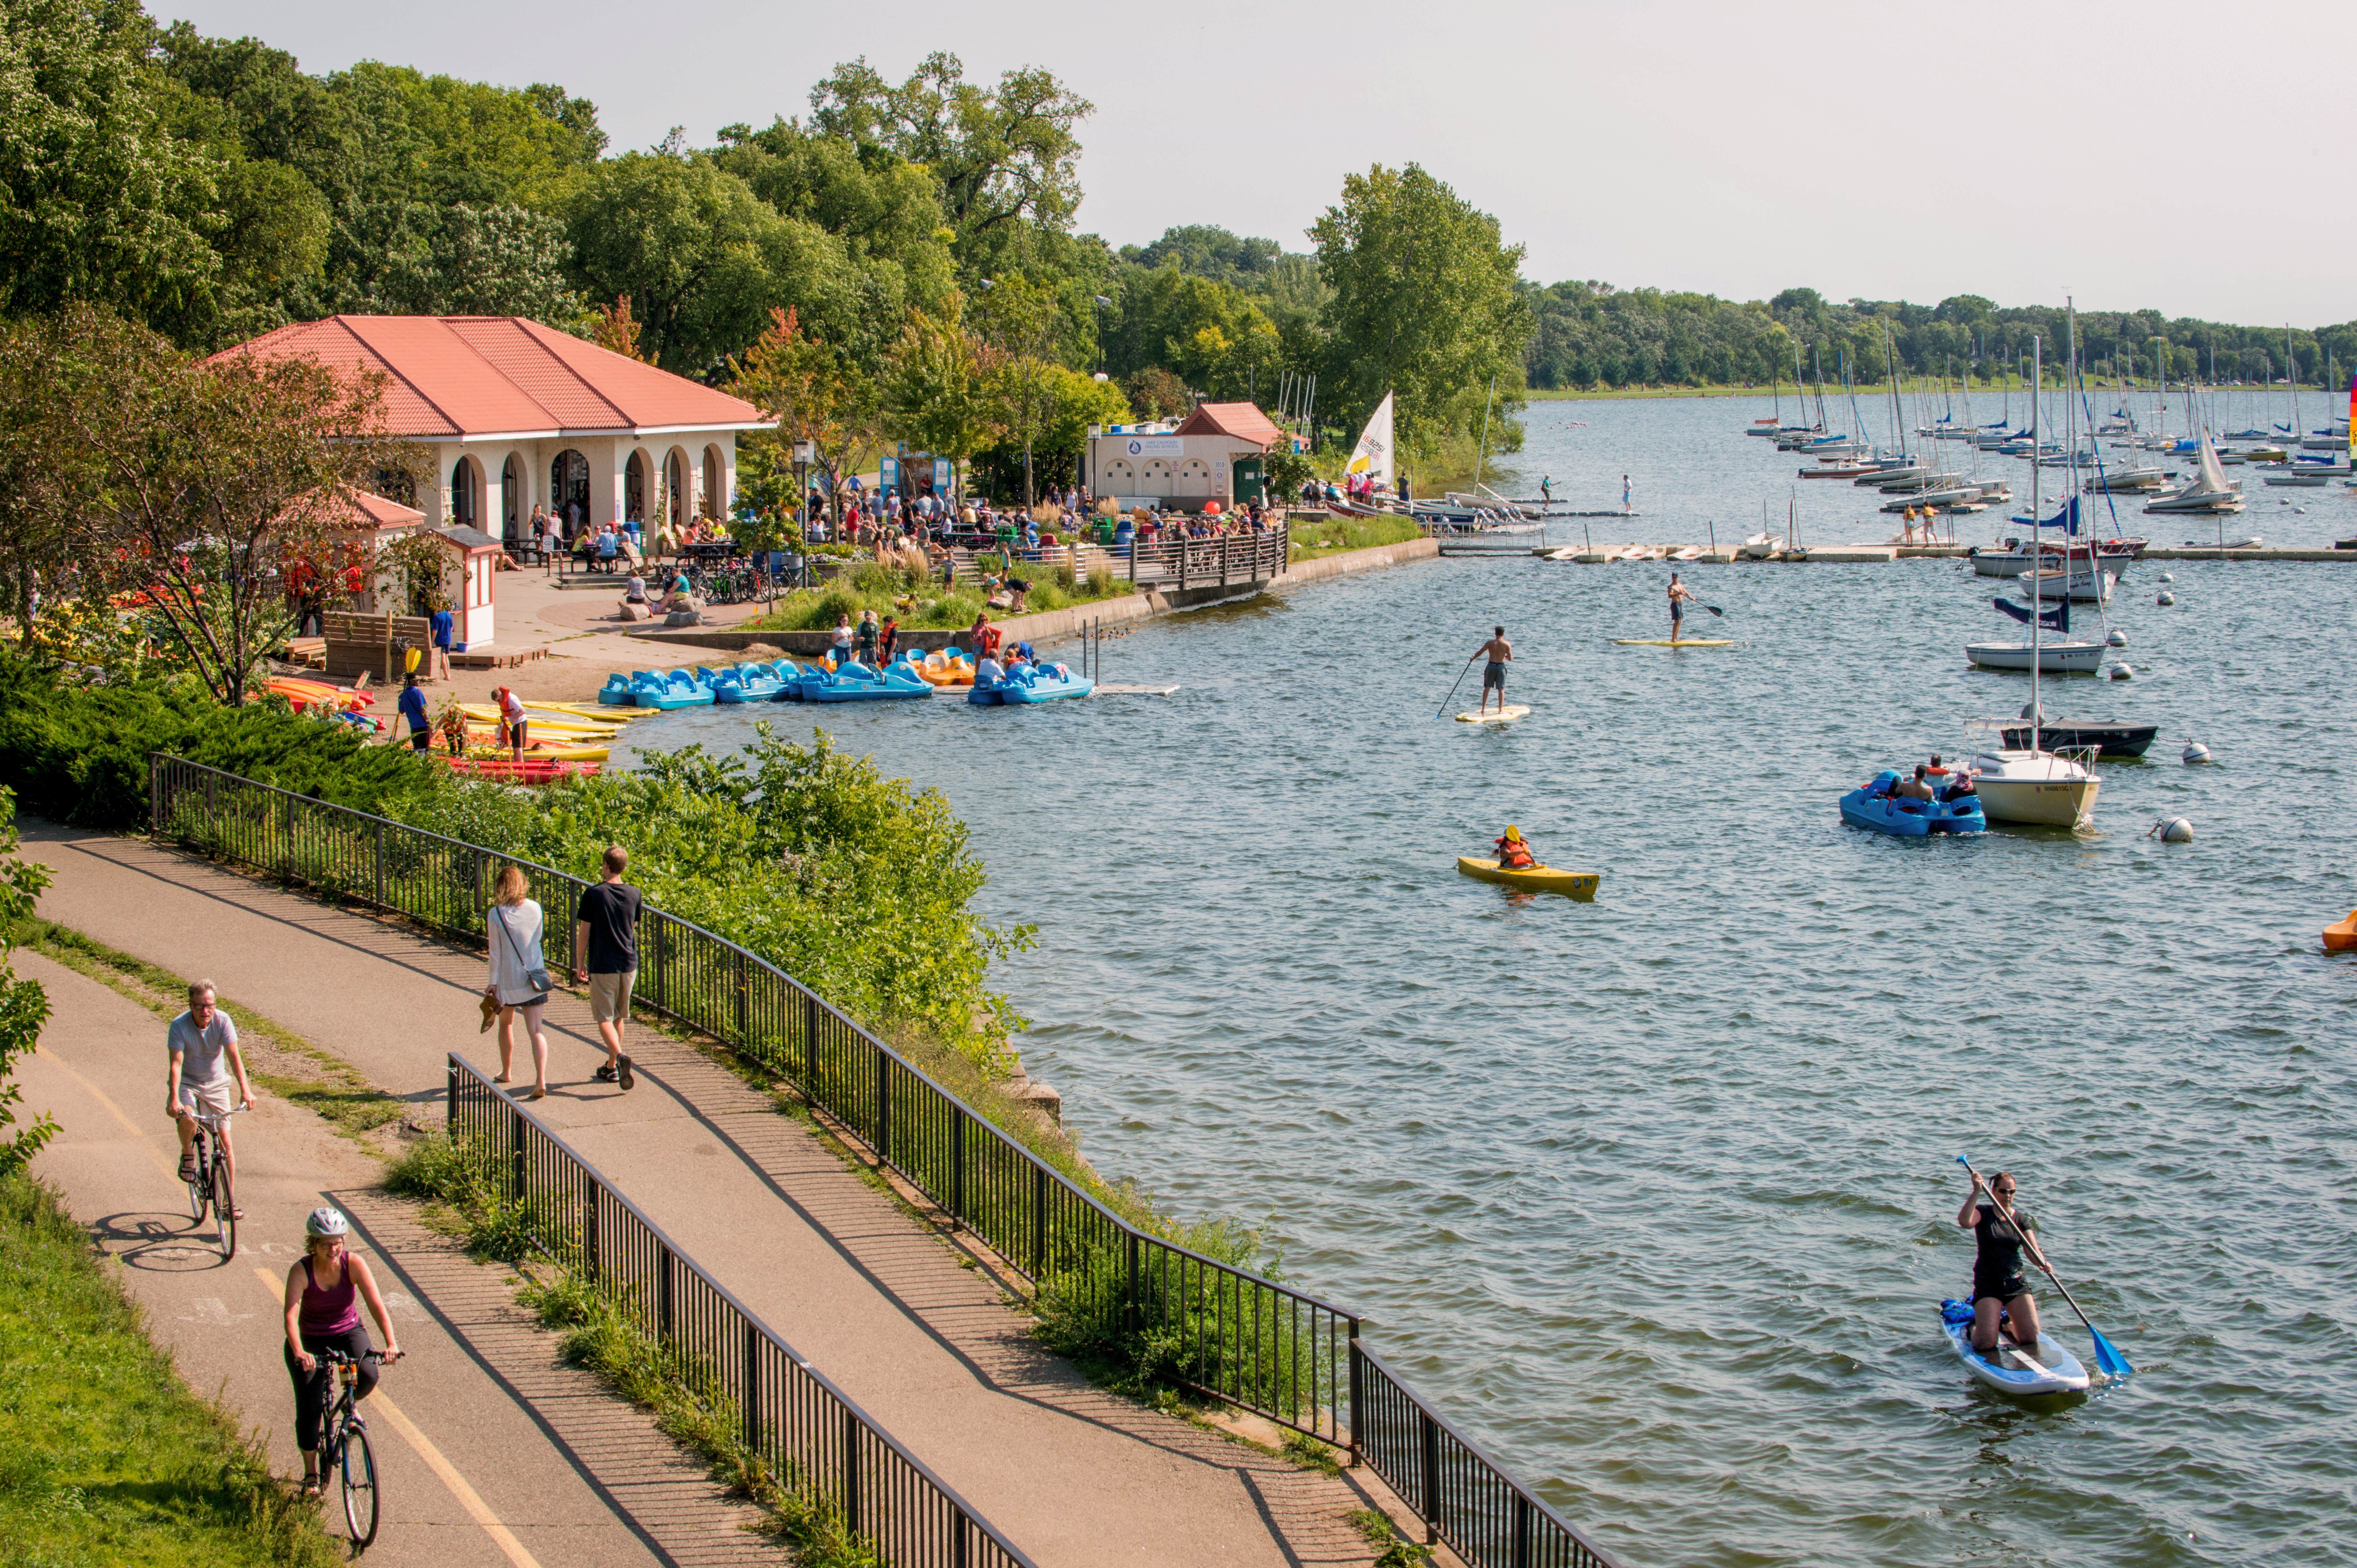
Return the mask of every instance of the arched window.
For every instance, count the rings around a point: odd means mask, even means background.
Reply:
[[[479,527],[483,517],[479,467],[471,456],[461,456],[455,464],[450,476],[450,523],[457,526]]]
[[[626,463],[624,478],[624,519],[646,521],[646,507],[651,471],[650,465],[643,449],[634,449]]]
[[[674,531],[683,528],[686,516],[686,470],[682,453],[675,447],[666,456],[664,467],[665,476],[665,510],[668,522]]]
[[[705,447],[702,460],[703,473],[702,511],[705,517],[718,518],[726,514],[728,502],[726,457],[720,447],[715,443]]]
[[[511,453],[503,465],[501,478],[501,494],[502,542],[511,549],[520,546],[526,480],[522,458]]]

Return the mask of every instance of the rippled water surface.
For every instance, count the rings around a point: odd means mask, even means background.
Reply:
[[[1326,583],[1146,626],[1107,644],[1108,680],[1178,682],[1178,693],[1003,711],[958,703],[763,712],[799,730],[821,715],[846,744],[950,796],[991,867],[990,910],[1039,926],[1039,944],[999,976],[1036,1025],[1023,1048],[1104,1171],[1135,1177],[1179,1210],[1266,1217],[1289,1277],[1369,1315],[1374,1341],[1413,1382],[1631,1564],[2329,1564],[2357,1559],[2352,962],[2319,951],[2319,929],[2352,908],[2347,641],[2357,573],[2331,565],[2141,564],[2114,607],[2137,680],[2049,682],[2050,714],[2160,723],[2150,760],[2105,764],[2097,830],[1905,843],[1843,828],[1835,798],[1876,768],[1955,749],[1964,718],[2018,710],[2028,679],[1969,671],[1960,647],[1998,629],[1988,585],[1957,563],[1692,568],[1730,650],[1618,649],[1613,636],[1663,636],[1663,566],[1586,567],[1523,560],[1437,562]],[[1967,1281],[1957,1152],[2015,1170],[2068,1283],[2141,1375],[2102,1399],[2035,1410],[1972,1385],[1935,1332],[1935,1302]],[[1631,470],[1658,516],[1615,537],[1695,538],[1787,489],[1792,464],[1734,434],[1753,410],[1717,402],[1544,405],[1532,413],[1531,474]],[[1521,899],[1452,870],[1512,821],[1552,863],[1603,872],[1595,903]],[[1433,715],[1492,620],[1514,638],[1520,725],[1479,731]],[[2357,504],[2335,489],[2254,520],[2282,543],[2357,532]],[[741,709],[649,719],[643,743],[728,742],[748,723]],[[1862,505],[1804,494],[1826,542],[1875,537]],[[2163,815],[2190,817],[2195,842],[2166,848],[2143,835]],[[2047,1323],[2085,1356],[2086,1335],[2048,1290]],[[2214,748],[2208,769],[2177,762],[2188,736]],[[2159,572],[2175,573],[2178,607],[2153,605]]]

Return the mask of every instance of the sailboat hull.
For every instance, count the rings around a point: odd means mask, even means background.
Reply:
[[[2100,789],[2100,779],[2091,778],[2065,780],[2019,779],[1983,777],[1976,779],[1975,788],[1987,821],[2019,824],[2080,827],[2090,822]]]
[[[2093,673],[2099,671],[2104,652],[2104,644],[2090,642],[2045,642],[2034,650],[2037,668],[2041,673]],[[1967,660],[1981,668],[2003,671],[2026,671],[2032,668],[2033,650],[2029,642],[2007,641],[1966,645]]]

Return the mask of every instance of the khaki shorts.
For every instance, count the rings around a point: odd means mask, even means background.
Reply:
[[[208,1084],[182,1083],[179,1088],[179,1105],[202,1115],[226,1115],[231,1112],[236,1103],[233,1081],[225,1078]]]
[[[597,1023],[629,1021],[635,974],[633,970],[620,972],[591,972],[588,982],[592,1016]]]

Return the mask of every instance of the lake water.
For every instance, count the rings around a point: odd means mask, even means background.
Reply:
[[[2021,830],[1910,844],[1844,828],[1835,799],[1875,770],[1957,748],[1966,717],[2016,713],[2028,678],[1971,671],[1960,648],[2005,626],[1962,563],[1693,568],[1729,650],[1616,648],[1611,637],[1663,635],[1663,567],[1505,560],[1423,563],[1150,623],[1106,644],[1108,680],[1178,682],[1177,694],[991,710],[956,703],[761,713],[796,732],[822,716],[845,744],[948,794],[991,867],[990,911],[1039,925],[1039,944],[998,976],[1036,1025],[1022,1048],[1103,1172],[1137,1180],[1179,1211],[1265,1219],[1288,1277],[1368,1315],[1373,1344],[1459,1423],[1635,1568],[1684,1564],[2341,1564],[2357,1558],[2356,961],[2319,951],[2319,928],[2351,909],[2346,633],[2357,575],[2329,565],[2138,564],[2112,608],[2136,681],[2050,680],[2049,714],[2160,723],[2149,760],[2105,764],[2095,832]],[[1959,1152],[2014,1171],[2067,1283],[2140,1373],[2101,1399],[2036,1410],[1977,1389],[1936,1334],[1936,1301],[1967,1284]],[[1538,405],[1524,462],[1616,503],[1624,467],[1650,520],[1613,537],[1702,539],[1784,499],[1793,464],[1738,433],[1754,410],[1716,401]],[[1521,898],[1453,871],[1512,822],[1555,864],[1602,871],[1595,903]],[[1434,718],[1467,656],[1499,620],[1517,644],[1511,695],[1534,711],[1515,726],[1479,729]],[[2353,532],[2357,505],[2317,490],[2251,524],[2287,543]],[[1803,491],[1804,530],[1820,543],[1885,537],[1864,504]],[[738,709],[648,719],[636,740],[729,742],[749,724]],[[2048,1327],[2086,1357],[2087,1335],[2043,1287]],[[2193,843],[2162,847],[2145,830],[2170,814],[2192,820]],[[2206,769],[2176,760],[2189,736],[2214,749]],[[2175,574],[2176,608],[2153,604],[2159,572]]]

